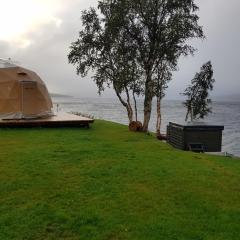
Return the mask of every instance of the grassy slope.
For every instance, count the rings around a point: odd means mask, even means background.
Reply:
[[[215,239],[219,240],[234,239],[239,240],[240,232],[240,164],[238,160],[219,157],[188,153],[174,150],[169,146],[141,133],[130,133],[125,126],[97,120],[91,129],[64,129],[0,130],[0,239],[97,239],[115,240],[120,239],[157,239],[172,240],[176,239],[203,240]]]

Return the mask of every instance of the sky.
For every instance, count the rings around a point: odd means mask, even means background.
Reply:
[[[81,11],[97,4],[97,0],[0,0],[0,58],[6,59],[10,58],[18,63],[22,66],[37,72],[45,82],[50,92],[70,95],[78,97],[97,97],[97,89],[90,75],[83,79],[77,75],[74,67],[68,64],[67,56],[69,51],[70,44],[77,39],[79,30],[81,29],[81,20],[80,22]],[[218,96],[239,95],[240,99],[240,79],[239,75],[240,63],[240,13],[239,15],[240,4],[240,0],[195,0],[200,9],[199,13],[200,19],[199,23],[203,26],[204,32],[207,38],[203,41],[199,40],[192,41],[192,45],[198,49],[194,56],[179,59],[179,70],[175,73],[167,91],[167,99],[178,99],[196,73],[205,62],[211,60],[214,68],[214,77],[216,80],[213,95]],[[114,97],[113,90],[107,90],[102,97]]]

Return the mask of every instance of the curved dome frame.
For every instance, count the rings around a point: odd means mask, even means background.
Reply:
[[[44,118],[48,117],[53,116],[52,107],[53,107],[51,98],[49,94],[46,86],[39,76],[36,73],[24,68],[15,65],[7,61],[0,59],[0,63],[5,64],[0,70],[0,119],[25,119]]]

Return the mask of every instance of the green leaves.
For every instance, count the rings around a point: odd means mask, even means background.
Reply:
[[[82,12],[82,22],[83,28],[80,32],[77,41],[72,43],[68,57],[70,63],[76,66],[77,73],[83,77],[87,75],[90,70],[93,74],[93,78],[97,86],[100,94],[107,87],[113,87],[119,99],[124,106],[130,106],[129,91],[134,95],[144,95],[145,99],[144,112],[144,129],[147,131],[149,120],[150,121],[152,100],[155,96],[159,97],[159,92],[155,88],[157,79],[157,85],[160,86],[160,90],[167,88],[167,83],[171,78],[171,71],[177,69],[177,65],[179,57],[194,53],[195,49],[188,43],[191,38],[204,38],[202,28],[198,23],[199,16],[196,13],[198,9],[193,0],[99,0],[97,9],[92,8]],[[162,76],[161,71],[165,71],[161,68],[162,62],[169,64],[169,70]],[[125,101],[124,96],[128,97]]]
[[[209,99],[209,91],[213,91],[213,85],[215,81],[213,78],[213,71],[211,62],[209,61],[202,66],[200,72],[195,75],[191,82],[191,85],[187,87],[183,95],[187,96],[187,100],[184,103],[187,109],[186,120],[187,120],[190,114],[191,118],[191,121],[195,119],[202,119],[206,116],[211,112],[211,108],[209,106],[211,103],[211,99]]]

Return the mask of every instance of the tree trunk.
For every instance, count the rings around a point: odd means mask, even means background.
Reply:
[[[137,104],[136,97],[134,91],[133,92],[134,105],[135,109],[135,120],[137,123],[138,119],[138,115]]]
[[[188,107],[185,119],[185,123],[186,122],[188,121],[189,113],[189,109]]]
[[[130,100],[128,100],[128,103],[124,101],[121,95],[113,85],[113,87],[117,96],[119,100],[126,109],[127,111],[129,122],[130,124],[133,120],[133,112],[130,102]]]
[[[193,122],[194,117],[193,108],[193,104],[191,104],[191,122]]]
[[[151,117],[152,106],[153,92],[153,85],[151,77],[151,71],[149,71],[147,75],[147,78],[145,86],[145,92],[144,109],[144,118],[143,127],[143,131],[146,132],[148,131],[149,122]]]
[[[162,120],[161,109],[161,99],[158,95],[157,100],[157,117],[156,132],[157,136],[160,136],[161,134],[161,124]]]
[[[131,105],[128,105],[126,108],[128,113],[129,122],[130,124],[133,120],[133,111]]]
[[[129,92],[126,86],[125,88],[127,99],[127,108],[129,120],[129,122],[130,124],[133,120],[133,111],[130,100]]]

